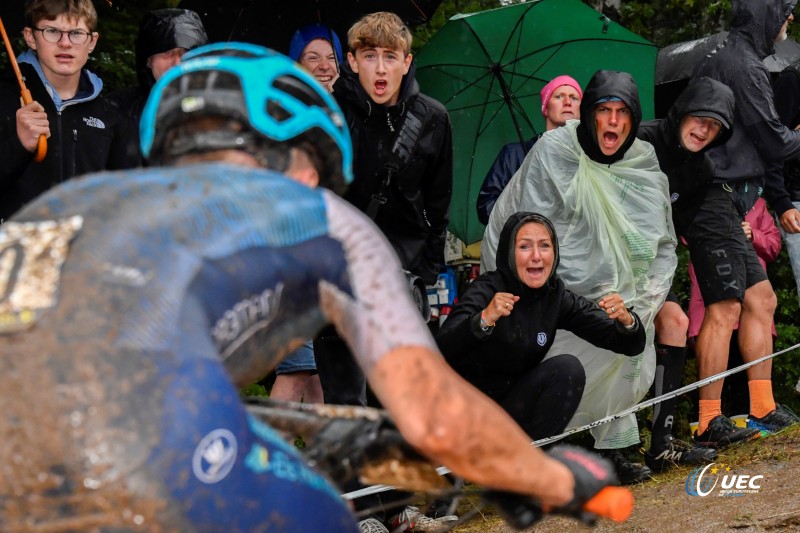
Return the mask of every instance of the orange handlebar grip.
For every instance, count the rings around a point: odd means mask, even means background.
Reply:
[[[585,510],[592,513],[612,520],[616,522],[623,522],[629,518],[633,510],[634,502],[633,494],[627,488],[612,486],[604,488],[594,497],[583,506]]]

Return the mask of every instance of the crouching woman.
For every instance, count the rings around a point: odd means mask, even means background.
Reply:
[[[568,330],[597,346],[630,356],[641,354],[645,345],[645,332],[637,315],[626,308],[620,296],[614,293],[608,294],[597,304],[567,290],[556,273],[559,257],[557,237],[552,223],[542,215],[521,211],[511,216],[502,228],[497,251],[497,270],[485,273],[474,280],[439,331],[437,342],[450,365],[466,379],[502,406],[534,440],[561,433],[579,405],[585,384],[585,371],[577,358],[569,354],[561,354],[543,361],[558,329]]]

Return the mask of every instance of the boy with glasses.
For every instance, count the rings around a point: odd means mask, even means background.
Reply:
[[[91,0],[29,0],[26,6],[23,36],[30,49],[18,56],[19,67],[33,98],[31,103],[20,107],[20,90],[13,76],[4,77],[0,83],[0,150],[4,159],[0,175],[0,218],[5,220],[27,203],[56,184],[77,175],[98,170],[125,168],[133,164],[126,155],[118,110],[101,97],[102,81],[84,67],[100,36],[96,33],[97,15]],[[33,162],[39,139],[43,134],[48,140],[47,154],[41,163]]]

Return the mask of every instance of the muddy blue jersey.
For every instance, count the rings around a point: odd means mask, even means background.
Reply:
[[[255,381],[327,323],[336,324],[366,371],[385,354],[402,345],[435,347],[408,294],[399,264],[388,244],[368,219],[331,193],[310,189],[269,171],[219,164],[101,174],[71,181],[45,194],[0,228],[0,382],[4,415],[0,422],[0,523],[11,527],[52,526],[70,517],[73,530],[156,525],[170,531],[347,531],[355,528],[352,516],[331,484],[311,469],[272,430],[249,416],[239,401],[237,387]]]

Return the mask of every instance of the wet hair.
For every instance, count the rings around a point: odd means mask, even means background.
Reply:
[[[377,12],[366,15],[356,22],[348,31],[348,46],[350,51],[354,52],[361,48],[373,48],[402,49],[405,57],[410,53],[412,41],[411,32],[398,16],[390,12]]]
[[[36,27],[37,23],[42,20],[54,21],[60,15],[65,15],[69,18],[78,19],[84,19],[90,32],[95,31],[98,19],[92,0],[29,0],[26,5],[24,17],[26,27],[32,28]]]

